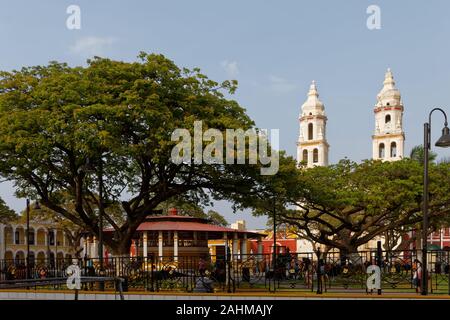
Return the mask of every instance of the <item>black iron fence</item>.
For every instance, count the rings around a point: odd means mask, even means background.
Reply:
[[[141,257],[116,257],[104,259],[102,271],[98,259],[80,259],[76,260],[83,277],[119,277],[125,279],[123,286],[124,291],[169,291],[202,292],[270,291],[349,292],[365,292],[368,275],[366,271],[368,266],[378,263],[381,270],[381,288],[383,292],[419,292],[421,261],[420,251],[383,251],[381,257],[374,251],[362,251],[345,256],[337,252],[331,252],[318,254],[310,252],[277,254],[274,262],[272,254],[259,254],[216,256],[207,255],[201,256],[159,257],[155,256]],[[27,266],[26,260],[0,260],[0,281],[22,280],[27,278],[28,273],[32,279],[62,278],[67,276],[66,268],[74,262],[70,259],[40,260]],[[430,251],[428,256],[429,284],[429,293],[450,294],[450,251]],[[81,290],[97,290],[101,287],[92,282],[84,282]],[[113,290],[113,286],[106,286],[104,290]],[[59,284],[55,289],[65,287]]]

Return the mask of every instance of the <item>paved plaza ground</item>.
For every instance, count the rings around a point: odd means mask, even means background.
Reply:
[[[321,294],[300,292],[291,293],[287,292],[273,293],[260,293],[256,294],[246,293],[227,293],[215,294],[193,293],[188,294],[184,293],[154,293],[128,292],[124,294],[124,300],[376,300],[380,299],[395,300],[446,300],[450,301],[450,295],[433,295],[423,296],[413,293],[388,293],[380,295],[375,294],[355,293],[327,293]],[[0,290],[0,300],[74,300],[75,295],[73,291],[65,290],[60,290],[56,292],[51,290],[40,290],[36,291],[22,290]],[[78,300],[120,300],[119,294],[92,291],[88,292],[79,292]]]

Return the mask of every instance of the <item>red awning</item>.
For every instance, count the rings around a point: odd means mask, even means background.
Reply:
[[[140,224],[137,231],[192,231],[215,232],[224,232],[231,233],[246,234],[250,238],[254,237],[265,236],[265,234],[261,234],[256,232],[252,232],[244,230],[239,230],[208,224],[196,222],[178,221],[148,221]]]

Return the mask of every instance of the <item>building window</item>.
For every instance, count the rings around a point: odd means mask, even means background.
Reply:
[[[379,158],[384,158],[385,156],[385,147],[384,143],[380,143],[379,146]]]
[[[314,124],[310,123],[308,125],[308,140],[313,140],[313,125]]]
[[[35,234],[34,230],[30,229],[29,231],[28,238],[28,244],[30,245],[34,245],[35,243]]]
[[[385,116],[385,123],[387,124],[391,122],[391,114],[390,116],[389,114]]]
[[[392,142],[391,144],[390,151],[391,157],[397,157],[397,149],[396,142]]]
[[[313,151],[313,163],[317,163],[319,161],[318,158],[318,150],[316,147]]]
[[[16,230],[15,233],[15,243],[16,245],[20,244],[20,234],[19,230]]]
[[[307,163],[308,161],[308,152],[305,148],[303,151],[302,161]]]
[[[55,235],[53,230],[50,230],[48,233],[48,244],[53,246],[54,244],[55,246]]]

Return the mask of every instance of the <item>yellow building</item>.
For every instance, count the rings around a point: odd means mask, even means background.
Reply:
[[[69,236],[65,231],[58,228],[54,223],[46,221],[30,221],[29,240],[29,255],[30,263],[43,263],[47,259],[53,260],[55,256],[59,259],[67,258],[71,258],[72,248]],[[0,224],[0,258],[18,263],[24,263],[27,255],[26,223],[18,222],[13,222],[5,224]]]

